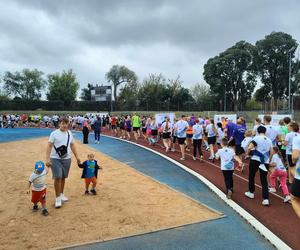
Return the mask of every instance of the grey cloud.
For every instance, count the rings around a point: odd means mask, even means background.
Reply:
[[[0,3],[0,42],[0,64],[10,70],[11,65],[34,66],[42,69],[46,72],[57,71],[73,67],[79,78],[84,84],[88,81],[105,81],[104,74],[111,65],[118,63],[127,63],[142,78],[156,70],[170,77],[181,73],[184,82],[193,83],[202,80],[202,68],[207,59],[214,56],[240,40],[245,40],[253,43],[273,31],[283,31],[289,33],[299,41],[300,37],[298,31],[300,23],[298,11],[300,6],[300,2],[295,0],[286,1],[258,0],[215,0],[205,1],[191,0],[187,1],[177,0],[170,1],[148,0],[119,1],[45,0],[14,0]]]

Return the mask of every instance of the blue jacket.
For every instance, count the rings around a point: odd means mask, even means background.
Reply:
[[[82,164],[78,164],[79,168],[83,168],[82,174],[81,178],[86,178],[86,175],[88,166],[87,162],[88,164],[88,161],[84,161]],[[98,169],[100,169],[102,168],[98,165],[96,159],[95,162],[95,172],[94,172],[96,179],[98,174]]]

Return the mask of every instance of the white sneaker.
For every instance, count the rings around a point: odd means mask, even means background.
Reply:
[[[196,157],[193,156],[193,160],[196,161]]]
[[[63,195],[65,194],[61,193],[60,198],[62,202],[67,202],[68,200],[69,199],[65,196]]]
[[[231,189],[230,191],[229,189],[226,196],[228,198],[226,199],[231,199],[232,193]]]
[[[284,199],[284,203],[290,202],[291,200],[291,198],[288,194]]]
[[[246,196],[251,199],[254,199],[254,193],[252,193],[248,191],[246,193],[245,191],[245,196]]]
[[[97,144],[100,144],[100,141],[98,141]]]
[[[172,148],[171,151],[174,152],[175,152],[175,148]]]
[[[270,189],[269,187],[269,192],[274,193],[276,192],[276,189],[271,187]]]
[[[61,197],[57,197],[55,201],[55,208],[60,208],[62,205]]]
[[[179,159],[182,161],[184,161],[186,159],[182,157],[182,158]]]
[[[262,205],[267,206],[269,206],[269,200],[268,199],[264,199],[262,202]]]
[[[201,154],[200,158],[200,162],[203,162],[203,156]]]

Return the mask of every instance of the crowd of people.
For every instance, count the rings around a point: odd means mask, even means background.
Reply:
[[[83,134],[83,143],[89,143],[89,132],[94,131],[94,143],[100,143],[100,135],[103,128],[114,136],[124,139],[133,140],[138,143],[143,139],[150,145],[155,146],[160,140],[166,152],[175,151],[177,142],[180,150],[180,160],[184,161],[188,155],[187,152],[192,151],[192,160],[202,162],[204,158],[203,149],[209,152],[208,160],[213,161],[220,158],[221,169],[223,173],[225,185],[227,189],[227,197],[231,198],[233,191],[233,170],[243,171],[245,167],[244,161],[249,158],[249,174],[248,179],[249,183],[248,190],[244,195],[253,200],[255,191],[255,175],[259,172],[262,189],[262,205],[269,206],[269,192],[276,192],[277,181],[284,195],[284,202],[292,202],[294,209],[300,218],[300,143],[299,124],[286,117],[276,125],[271,125],[272,117],[268,115],[264,116],[263,120],[256,118],[253,129],[248,129],[244,117],[239,117],[235,122],[223,116],[220,122],[216,122],[208,117],[196,116],[192,115],[187,117],[183,115],[172,120],[168,116],[162,121],[156,121],[155,117],[148,116],[128,115],[106,115],[100,116],[90,114],[88,115],[68,116],[64,118],[68,120],[68,129],[80,130]],[[19,116],[5,113],[0,119],[1,127],[10,127],[14,126],[59,128],[59,115],[48,116],[34,115],[29,116],[25,115]],[[234,160],[239,163],[234,165]]]

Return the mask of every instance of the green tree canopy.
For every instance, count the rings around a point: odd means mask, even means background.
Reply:
[[[210,90],[209,86],[210,85],[197,83],[191,89],[191,94],[194,99],[196,104],[197,110],[210,110],[214,102],[213,97],[213,96]]]
[[[93,85],[89,83],[88,83],[87,87],[80,90],[83,92],[81,92],[81,96],[80,99],[86,101],[91,101],[91,90],[93,89]]]
[[[260,78],[266,89],[270,90],[273,98],[274,98],[275,107],[278,108],[278,100],[283,99],[285,96],[288,87],[289,69],[289,57],[293,58],[298,45],[295,39],[292,38],[292,36],[283,32],[272,32],[263,39],[256,42],[256,52],[255,59],[256,71]]]
[[[48,75],[48,79],[49,85],[48,89],[47,98],[49,100],[60,100],[64,101],[64,103],[68,105],[71,101],[76,99],[78,88],[79,90],[79,84],[76,79],[76,75],[70,70],[68,71],[63,71],[62,74],[57,73]]]
[[[247,99],[251,98],[251,95],[254,89],[256,82],[253,65],[254,46],[244,41],[240,41],[228,49],[217,56],[208,60],[208,61],[204,66],[204,73],[203,73],[205,81],[209,84],[212,92],[217,100],[223,100],[225,92],[226,90],[226,97],[227,103],[231,103],[233,106],[234,112],[246,104]]]
[[[40,99],[41,95],[41,90],[46,86],[47,82],[42,78],[43,74],[43,72],[36,69],[32,70],[28,69],[24,69],[20,72],[16,71],[17,72],[13,73],[6,71],[3,78],[4,88],[9,95],[13,95],[22,99],[31,100],[36,100]]]
[[[113,65],[111,69],[106,74],[106,79],[110,82],[112,82],[114,89],[114,100],[117,101],[117,89],[120,84],[124,83],[137,82],[137,78],[136,74],[125,66]]]

